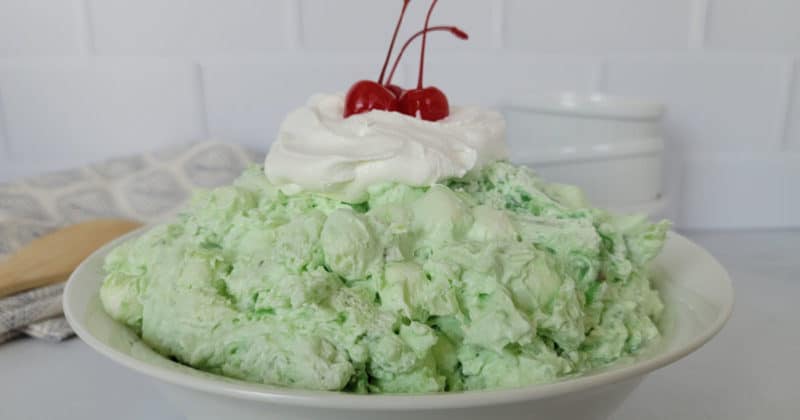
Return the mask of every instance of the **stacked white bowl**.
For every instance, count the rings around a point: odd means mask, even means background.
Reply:
[[[662,195],[662,156],[664,141],[661,134],[660,123],[665,108],[661,104],[634,99],[597,94],[560,93],[548,95],[525,94],[519,95],[504,107],[512,160],[531,167],[548,181],[577,185],[583,188],[592,204],[621,212],[642,212],[652,215],[657,213],[665,206],[665,199]]]

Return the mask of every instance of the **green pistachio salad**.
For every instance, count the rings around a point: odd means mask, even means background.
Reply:
[[[669,223],[650,224],[644,216],[618,216],[590,206],[576,187],[543,182],[530,169],[507,162],[504,121],[498,113],[471,107],[451,107],[445,119],[430,121],[396,112],[377,110],[342,117],[347,99],[341,95],[318,95],[286,118],[263,166],[250,166],[233,185],[196,193],[189,208],[173,222],[156,227],[114,249],[105,260],[106,277],[99,295],[110,316],[134,329],[150,347],[164,355],[201,370],[253,382],[292,388],[370,393],[412,393],[507,388],[547,382],[600,367],[636,353],[661,337],[657,325],[664,305],[648,277],[647,263],[661,251]]]

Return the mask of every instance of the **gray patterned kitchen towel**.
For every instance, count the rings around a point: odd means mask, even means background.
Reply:
[[[36,237],[63,226],[97,218],[118,217],[147,222],[163,220],[179,212],[194,189],[215,187],[228,184],[241,173],[246,166],[261,159],[259,154],[236,145],[209,141],[174,147],[146,154],[111,160],[81,168],[51,173],[8,184],[0,184],[0,260]],[[53,341],[59,341],[71,336],[72,332],[62,315],[61,300],[63,283],[20,293],[0,299],[0,344],[21,334]]]

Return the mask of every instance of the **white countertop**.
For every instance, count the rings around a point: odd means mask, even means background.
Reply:
[[[719,335],[704,347],[686,358],[651,374],[634,392],[615,416],[613,420],[736,419],[795,419],[800,409],[800,365],[797,360],[800,353],[800,279],[797,275],[800,270],[800,231],[755,232],[689,233],[688,236],[711,251],[731,273],[736,294],[736,303],[731,320]],[[182,418],[160,395],[149,379],[115,364],[96,353],[76,338],[57,345],[29,339],[21,339],[0,346],[0,419],[17,420],[29,419],[134,420],[177,420]]]

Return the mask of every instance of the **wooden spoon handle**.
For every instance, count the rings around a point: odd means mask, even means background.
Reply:
[[[72,225],[36,239],[18,251],[0,264],[0,298],[18,292],[64,281],[84,259],[101,246],[116,238],[141,226],[140,224],[132,221],[115,219],[101,219]]]

